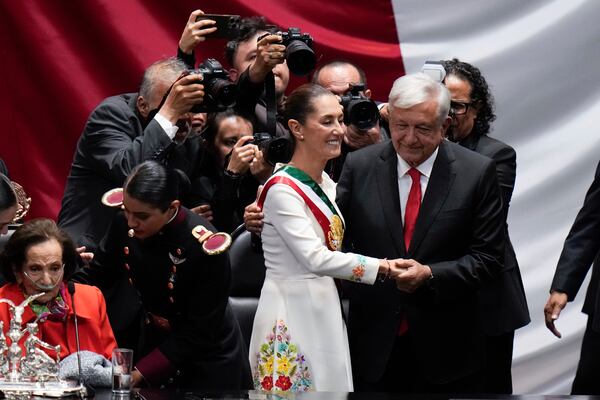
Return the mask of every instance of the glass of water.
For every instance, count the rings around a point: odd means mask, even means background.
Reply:
[[[112,392],[116,394],[129,394],[131,390],[131,374],[133,365],[133,349],[117,348],[113,350],[112,357],[112,375],[113,379],[112,388]]]

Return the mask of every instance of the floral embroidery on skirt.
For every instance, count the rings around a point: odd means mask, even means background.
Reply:
[[[283,320],[279,320],[273,327],[272,332],[266,336],[266,343],[262,344],[257,355],[257,368],[254,372],[254,387],[258,390],[287,392],[285,391],[297,392],[310,391],[313,387],[310,372],[305,357],[298,352],[298,345],[291,343],[291,337]]]

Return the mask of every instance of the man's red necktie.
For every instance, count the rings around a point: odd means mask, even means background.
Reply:
[[[420,172],[414,168],[410,168],[407,173],[412,179],[412,183],[406,205],[404,225],[404,240],[407,252],[411,241],[419,211],[421,202],[421,197]]]
[[[414,230],[420,207],[421,201],[421,197],[420,172],[414,168],[410,168],[407,173],[412,178],[412,183],[405,209],[404,228],[404,239],[406,250],[408,251]],[[408,323],[405,314],[402,318],[400,326],[398,331],[398,335],[404,335],[408,330]]]

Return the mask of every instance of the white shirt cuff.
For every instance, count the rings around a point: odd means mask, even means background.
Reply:
[[[170,139],[173,140],[179,128],[178,126],[174,125],[167,119],[159,113],[157,113],[154,117],[154,119],[158,122],[165,132]]]

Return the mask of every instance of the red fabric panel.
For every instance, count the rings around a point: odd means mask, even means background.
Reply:
[[[34,0],[22,1],[0,0],[0,156],[8,165],[12,179],[22,184],[33,200],[29,217],[40,216],[55,218],[58,213],[65,182],[78,138],[89,114],[100,101],[108,96],[137,90],[143,70],[151,63],[161,57],[174,55],[179,37],[190,12],[199,7],[208,13],[227,13],[245,16],[262,15],[283,27],[298,26],[316,39],[315,49],[322,62],[341,57],[355,61],[366,70],[369,84],[375,98],[384,100],[394,79],[404,73],[391,4],[388,0],[330,2],[307,0],[297,2],[264,0],[210,2],[206,1],[122,0],[73,1],[69,0]],[[223,39],[204,42],[196,58],[214,57],[223,61]],[[304,82],[307,78],[293,78],[290,89]]]

